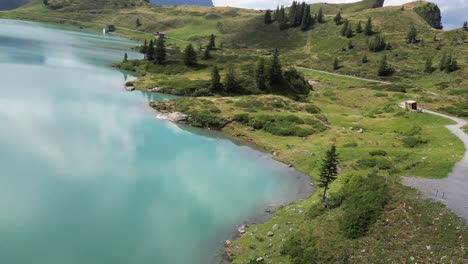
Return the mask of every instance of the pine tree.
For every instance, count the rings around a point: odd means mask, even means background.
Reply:
[[[192,45],[193,44],[188,44],[184,51],[184,64],[188,66],[192,66],[197,64],[197,54],[195,50]]]
[[[458,65],[457,60],[452,54],[449,54],[446,60],[444,70],[446,71],[444,72],[450,73],[456,71],[458,69]]]
[[[333,68],[334,70],[338,70],[340,67],[338,58],[336,57],[333,64]]]
[[[283,30],[288,28],[288,18],[287,18],[284,6],[281,6],[279,13],[278,19],[279,27],[280,30]]]
[[[126,52],[124,55],[123,62],[127,62],[128,60],[128,55]]]
[[[223,86],[221,82],[221,78],[220,76],[218,67],[215,65],[212,70],[211,78],[211,82],[209,88],[212,93],[222,93],[223,91]]]
[[[320,8],[318,13],[317,16],[317,21],[318,23],[322,23],[326,22],[324,20],[324,16],[322,8]]]
[[[295,26],[295,22],[297,15],[298,10],[297,3],[296,1],[293,1],[292,4],[289,9],[289,24],[294,27]]]
[[[439,65],[439,67],[440,71],[446,70],[445,69],[446,67],[447,57],[446,53],[443,53],[440,60]]]
[[[136,20],[136,27],[140,27],[142,25],[138,17]]]
[[[375,52],[383,51],[387,46],[387,44],[384,35],[380,34],[378,34],[375,36],[368,42],[369,50]]]
[[[265,13],[264,22],[266,24],[271,24],[273,21],[272,17],[271,10],[267,10]]]
[[[345,36],[348,38],[352,38],[354,35],[354,33],[352,29],[351,25],[348,25],[347,29],[345,33]]]
[[[367,36],[371,36],[373,34],[373,30],[372,21],[371,17],[369,17],[364,30],[364,34]]]
[[[146,59],[150,61],[154,60],[154,45],[153,40],[150,40],[148,44],[148,46],[146,52]]]
[[[363,32],[362,26],[362,22],[360,21],[359,20],[356,30],[356,32],[359,34]]]
[[[228,93],[232,94],[236,94],[240,93],[241,89],[241,86],[237,78],[237,75],[233,66],[229,66],[226,75],[224,85],[224,90]]]
[[[211,50],[215,48],[216,46],[215,42],[216,36],[213,34],[211,34],[210,37],[209,42],[207,46],[207,48]]]
[[[348,50],[350,50],[354,48],[354,45],[352,41],[350,40],[349,39],[348,46]]]
[[[432,66],[433,62],[433,58],[429,56],[426,60],[424,72],[427,73],[431,73],[433,72],[433,68]]]
[[[413,44],[417,42],[417,31],[414,25],[412,25],[409,32],[408,31],[407,40],[409,44]]]
[[[277,9],[275,11],[273,15],[274,20],[277,21],[278,21],[279,17],[280,10],[279,5],[277,5]]]
[[[269,65],[268,74],[270,85],[274,85],[281,84],[283,78],[282,77],[282,68],[281,63],[279,57],[279,53],[278,49],[275,49],[273,56]]]
[[[393,70],[388,64],[387,57],[385,54],[381,61],[378,70],[378,76],[388,76],[392,74]]]
[[[297,15],[295,21],[295,26],[297,27],[301,26],[302,22],[303,21],[306,10],[306,6],[308,6],[309,5],[304,2],[303,2],[298,6],[298,10]]]
[[[211,58],[211,54],[209,49],[207,48],[205,48],[203,55],[203,59],[206,60],[212,59]]]
[[[341,30],[341,34],[342,36],[346,36],[346,34],[348,30],[349,25],[349,21],[346,19],[345,18],[343,26]]]
[[[342,19],[341,12],[337,12],[339,13],[334,17],[334,20],[336,25],[340,25],[342,23]]]
[[[301,26],[301,30],[303,31],[307,31],[312,25],[312,20],[310,8],[310,5],[306,5],[304,12],[302,21]]]
[[[326,205],[326,194],[329,187],[332,182],[337,179],[338,171],[338,167],[340,160],[339,156],[336,151],[336,146],[332,145],[330,149],[326,153],[325,158],[322,159],[322,165],[320,171],[320,177],[318,183],[319,187],[324,188],[322,198],[322,202]]]
[[[257,64],[256,71],[255,70],[256,79],[256,88],[260,90],[266,92],[268,87],[267,86],[267,75],[265,66],[265,62],[263,58],[261,58]]]
[[[468,21],[465,21],[462,28],[464,29],[462,30],[468,31]]]
[[[367,55],[367,53],[364,53],[363,58],[362,56],[361,62],[364,63],[364,64],[369,62]]]
[[[145,59],[146,57],[146,53],[148,46],[147,40],[144,40],[144,44],[141,46],[139,51],[140,53],[145,55]]]
[[[157,63],[161,65],[165,63],[167,58],[167,54],[166,50],[164,37],[159,37],[156,42],[155,53],[155,58]]]

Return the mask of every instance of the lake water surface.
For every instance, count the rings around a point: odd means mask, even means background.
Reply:
[[[269,156],[224,139],[194,133],[167,122],[156,120],[154,111],[148,107],[148,100],[169,100],[170,96],[123,91],[122,87],[128,76],[107,66],[123,58],[123,54],[135,43],[122,39],[88,32],[19,21],[0,20],[0,263],[23,264],[70,264],[211,263],[223,240],[229,237],[236,225],[260,215],[266,206],[275,205],[301,197],[310,188],[307,178],[284,165],[271,160]],[[129,52],[130,57],[134,58],[140,55]]]

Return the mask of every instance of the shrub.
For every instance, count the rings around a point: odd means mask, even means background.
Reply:
[[[369,152],[370,155],[373,156],[386,156],[387,154],[387,152],[383,150],[377,150]]]
[[[316,263],[318,253],[315,247],[317,238],[310,235],[295,234],[290,237],[284,244],[281,253],[289,255],[292,261],[292,263],[297,264]]]
[[[242,114],[237,114],[233,116],[232,120],[239,123],[245,124],[249,122],[250,118],[249,114],[245,113],[240,113]]]
[[[320,109],[314,105],[311,104],[307,104],[309,105],[306,105],[305,110],[309,113],[313,114],[317,114],[320,113]]]
[[[350,143],[347,143],[343,145],[343,147],[348,148],[354,148],[358,146],[358,144],[354,142]]]
[[[227,123],[227,121],[222,118],[219,117],[210,113],[204,112],[192,112],[190,116],[190,123],[192,126],[205,128],[205,127],[209,128],[220,129],[224,127]]]
[[[427,144],[428,142],[428,141],[419,137],[410,136],[403,139],[403,145],[406,147],[410,148],[414,148],[418,146],[423,144]]]
[[[125,85],[128,86],[134,86],[134,83],[130,81],[128,82],[126,82]]]
[[[357,167],[362,168],[373,168],[377,166],[377,160],[374,158],[365,158],[367,159],[362,159],[357,161],[356,163]]]
[[[345,199],[342,206],[344,211],[343,217],[340,222],[340,226],[347,238],[354,239],[365,235],[371,226],[379,217],[384,207],[386,200],[386,186],[383,178],[376,175],[369,175],[367,178],[361,177],[350,183],[344,186],[344,191]]]

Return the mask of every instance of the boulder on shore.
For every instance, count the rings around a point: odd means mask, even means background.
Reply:
[[[128,91],[134,91],[135,89],[135,87],[133,86],[125,86],[125,90]]]
[[[164,120],[167,120],[176,123],[186,123],[188,120],[188,116],[185,114],[178,112],[170,112],[166,113],[162,113],[158,114],[157,118]]]

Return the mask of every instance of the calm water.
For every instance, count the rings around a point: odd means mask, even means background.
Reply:
[[[119,38],[101,36],[97,34],[24,22],[0,20],[0,263],[17,264],[52,264],[205,263],[214,262],[213,258],[221,242],[228,237],[237,224],[260,214],[266,206],[297,198],[307,189],[308,183],[301,175],[260,153],[226,140],[191,132],[169,123],[154,119],[155,114],[147,105],[148,100],[169,100],[170,96],[123,92],[122,86],[128,76],[107,66],[114,61],[121,60],[126,49],[135,44]]]

